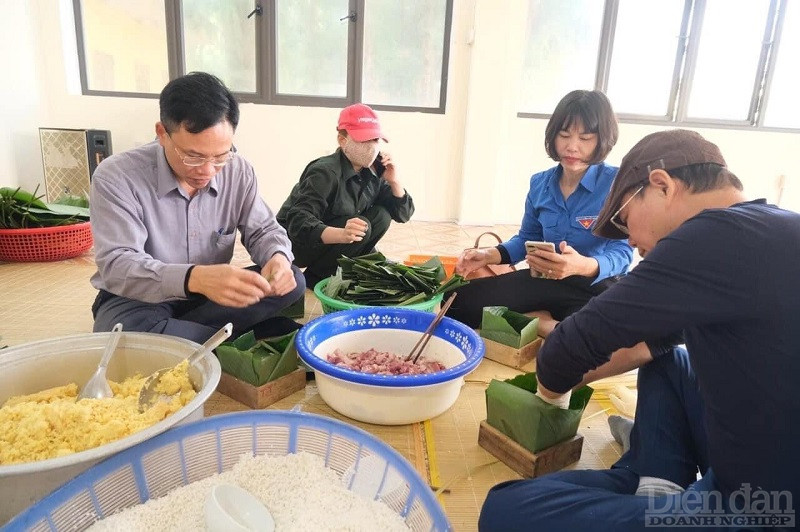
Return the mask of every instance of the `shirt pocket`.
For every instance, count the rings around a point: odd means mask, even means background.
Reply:
[[[327,216],[323,215],[323,222],[328,222],[331,218],[335,218],[347,216],[351,216],[355,214],[355,198],[359,192],[357,186],[353,183],[354,179],[351,179],[343,185],[339,187],[332,200],[329,200],[327,210]]]
[[[212,235],[212,264],[218,264],[229,263],[233,256],[236,234],[236,229],[232,232],[227,234],[221,234],[215,231]]]
[[[554,230],[556,229],[561,219],[561,217],[558,213],[549,211],[542,211],[539,216],[539,221],[544,229],[547,230],[547,229]]]
[[[558,242],[564,239],[564,232],[561,226],[563,220],[562,216],[555,212],[549,211],[544,211],[539,213],[539,221],[542,226],[543,241],[554,242],[558,247]]]

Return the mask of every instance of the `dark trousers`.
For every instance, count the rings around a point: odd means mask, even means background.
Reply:
[[[513,311],[523,313],[539,310],[549,311],[554,318],[560,321],[581,308],[593,297],[601,293],[616,282],[617,277],[607,278],[593,285],[592,280],[581,276],[573,276],[560,280],[555,280],[532,277],[528,268],[495,277],[488,277],[474,280],[457,290],[458,294],[447,313],[448,316],[464,323],[473,328],[479,328],[481,324],[482,310],[484,306],[504,306]]]
[[[349,257],[355,257],[373,252],[377,243],[389,229],[391,222],[391,216],[385,208],[379,205],[374,205],[357,217],[369,223],[364,237],[361,241],[348,244],[330,244],[316,243],[312,244],[292,240],[292,250],[295,256],[294,264],[299,267],[306,267],[306,276],[316,279],[322,279],[334,274],[338,265],[337,260],[343,255]],[[345,216],[326,221],[328,226],[342,228],[352,216]],[[313,289],[313,285],[308,287]]]
[[[665,529],[678,516],[691,516],[693,512],[707,514],[702,505],[702,497],[718,496],[726,513],[730,513],[726,497],[721,495],[712,470],[708,466],[708,451],[700,398],[695,377],[684,349],[678,347],[639,369],[638,385],[639,395],[634,426],[631,435],[631,449],[608,471],[565,471],[543,476],[536,479],[511,481],[499,484],[490,490],[482,509],[479,521],[479,530],[508,532],[539,530],[556,532],[586,530],[616,532]],[[664,478],[684,487],[686,491],[678,495],[657,497],[635,496],[640,476]],[[740,530],[713,526],[696,526],[697,530]],[[704,477],[696,481],[698,470]],[[696,530],[691,525],[680,530]]]
[[[295,289],[284,296],[264,298],[254,305],[242,308],[226,307],[213,302],[202,296],[196,295],[187,300],[168,301],[161,303],[147,303],[123,297],[101,290],[94,303],[92,310],[95,319],[93,332],[110,331],[116,323],[122,322],[124,331],[150,332],[177,336],[201,343],[209,339],[216,331],[230,321],[234,327],[232,339],[252,329],[257,325],[274,316],[305,295],[305,280],[301,271],[293,266],[292,268],[297,285]],[[259,272],[259,266],[253,266],[247,269]]]

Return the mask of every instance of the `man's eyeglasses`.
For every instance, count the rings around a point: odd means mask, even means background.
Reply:
[[[609,221],[619,230],[624,234],[628,236],[630,235],[629,230],[626,224],[620,220],[619,216],[623,209],[630,203],[633,198],[645,188],[646,184],[643,184],[636,189],[636,190],[622,205],[612,216]]]
[[[189,167],[199,167],[209,162],[215,167],[219,168],[225,166],[229,160],[233,158],[236,152],[236,148],[233,145],[228,153],[218,156],[210,157],[190,156],[185,154],[175,145],[173,140],[173,146],[176,152],[183,163],[185,165]]]

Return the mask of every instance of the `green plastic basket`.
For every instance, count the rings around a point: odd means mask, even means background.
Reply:
[[[314,292],[321,304],[324,313],[327,314],[343,310],[369,307],[374,305],[360,305],[332,298],[324,294],[323,290],[329,281],[329,277],[318,282],[314,288]],[[426,311],[432,311],[443,299],[443,294],[438,294],[429,299],[418,303],[400,306],[404,308]]]

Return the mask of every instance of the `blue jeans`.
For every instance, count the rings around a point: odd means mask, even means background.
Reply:
[[[602,531],[617,532],[662,529],[671,524],[675,515],[673,511],[696,507],[697,501],[701,496],[720,492],[708,463],[708,452],[700,398],[695,377],[685,349],[677,347],[639,369],[636,419],[631,435],[631,447],[610,470],[598,471],[589,470],[560,472],[529,480],[516,480],[499,484],[491,489],[481,511],[478,530],[485,531]],[[687,490],[679,495],[650,498],[635,495],[641,475],[668,479]],[[751,527],[745,528],[702,525],[696,530],[755,530]],[[698,470],[704,477],[696,481]],[[679,530],[694,530],[690,525]],[[723,510],[728,511],[727,504],[724,500]]]

